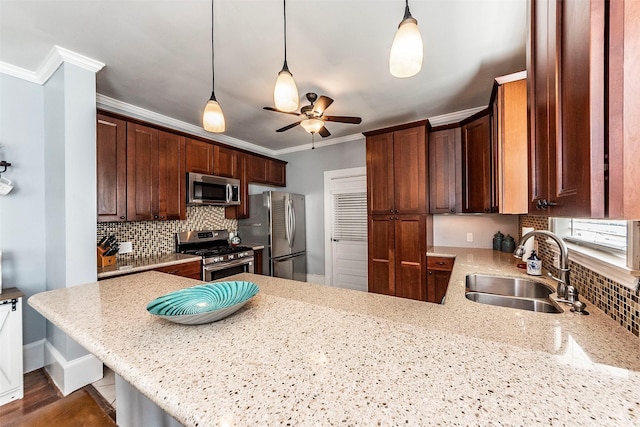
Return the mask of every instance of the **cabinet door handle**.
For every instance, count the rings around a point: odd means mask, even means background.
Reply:
[[[455,209],[450,209],[450,213],[455,213]]]
[[[158,215],[154,215],[154,219],[158,219]]]
[[[125,220],[127,218],[124,216],[120,216],[121,221],[122,220]]]
[[[432,271],[428,271],[428,274],[431,275],[434,273]]]

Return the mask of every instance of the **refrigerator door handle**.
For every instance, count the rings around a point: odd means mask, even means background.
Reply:
[[[291,246],[291,241],[290,234],[291,236],[290,223],[290,205],[287,200],[287,202],[285,205],[285,216],[284,220],[285,230],[285,237],[289,246],[290,248]]]
[[[290,204],[289,213],[291,226],[290,227],[291,231],[290,232],[290,247],[293,247],[296,231],[296,225],[295,210],[293,206],[293,202],[290,198],[289,201],[289,206]]]

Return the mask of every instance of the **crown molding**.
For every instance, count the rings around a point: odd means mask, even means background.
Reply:
[[[97,107],[104,110],[125,115],[143,120],[152,123],[181,131],[211,140],[273,157],[277,156],[279,152],[222,134],[216,134],[213,138],[212,133],[205,131],[202,127],[193,125],[164,115],[111,98],[102,94],[97,94],[96,99]]]
[[[365,137],[360,133],[356,134],[353,134],[324,141],[324,140],[315,142],[315,147],[320,148],[327,146],[333,145],[359,140],[364,140]],[[309,143],[304,145],[283,149],[275,151],[278,155],[288,154],[290,153],[312,149],[313,145]]]
[[[15,66],[4,62],[0,62],[0,72],[18,78],[41,85],[44,85],[60,66],[64,63],[69,63],[89,71],[96,73],[103,68],[106,64],[56,45],[54,45],[47,56],[35,72]]]
[[[428,118],[429,123],[433,127],[450,124],[453,123],[457,123],[464,119],[469,117],[478,112],[483,110],[487,108],[487,106],[481,106],[468,109],[441,115]]]

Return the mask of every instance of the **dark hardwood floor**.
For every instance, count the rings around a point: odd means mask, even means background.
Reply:
[[[16,423],[18,423],[28,415],[45,406],[64,398],[54,385],[49,377],[42,368],[24,375],[24,398],[4,405],[0,407],[0,426],[10,425]],[[79,390],[85,390],[95,400],[101,411],[107,415],[115,422],[115,410],[92,385],[88,385]]]

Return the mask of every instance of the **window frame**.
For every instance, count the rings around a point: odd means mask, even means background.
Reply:
[[[620,254],[614,254],[610,251],[595,248],[591,245],[577,244],[562,238],[562,233],[557,230],[563,226],[558,224],[558,220],[563,220],[567,218],[550,217],[548,223],[549,230],[557,234],[563,239],[569,251],[569,259],[597,273],[633,290],[637,289],[640,272],[640,221],[627,221],[627,247],[626,256],[620,256]],[[554,254],[559,254],[559,249],[553,240],[549,239],[551,250]]]

